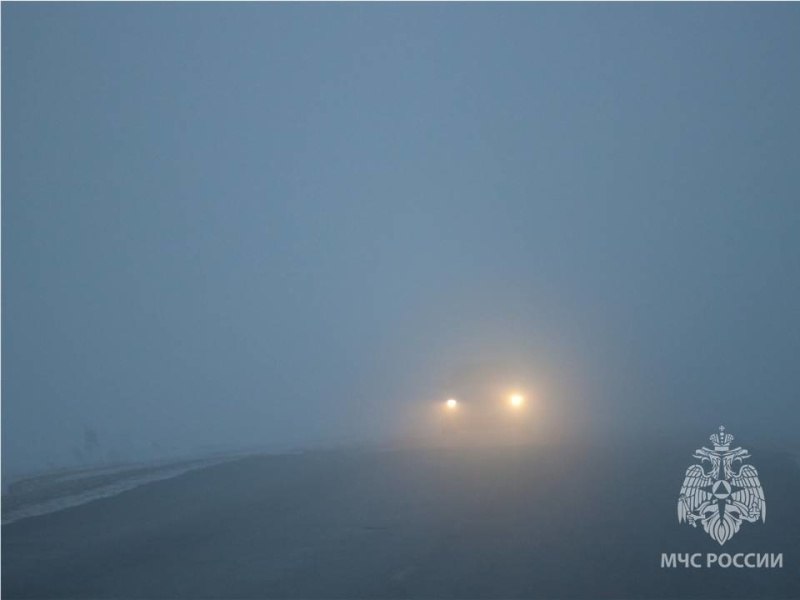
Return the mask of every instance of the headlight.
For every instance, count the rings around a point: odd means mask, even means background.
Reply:
[[[457,408],[458,404],[457,400],[451,398],[446,401],[446,406],[449,410],[453,410]]]
[[[512,407],[517,408],[521,407],[524,403],[524,397],[519,394],[514,394],[510,396],[510,403]]]

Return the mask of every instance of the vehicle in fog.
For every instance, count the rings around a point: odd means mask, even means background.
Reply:
[[[480,362],[462,365],[451,374],[446,385],[447,392],[439,402],[438,417],[441,423],[440,432],[445,440],[469,444],[492,443],[521,443],[530,439],[531,428],[535,402],[530,383],[523,375],[513,369],[493,363]]]

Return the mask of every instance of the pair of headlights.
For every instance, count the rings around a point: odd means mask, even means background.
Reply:
[[[508,399],[509,405],[513,408],[518,408],[524,405],[525,400],[523,396],[519,394],[511,394]],[[458,408],[458,401],[454,398],[449,398],[445,403],[448,410],[454,410]]]

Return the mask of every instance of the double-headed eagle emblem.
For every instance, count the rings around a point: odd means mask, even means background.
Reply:
[[[742,463],[751,455],[742,447],[730,448],[734,436],[725,432],[725,428],[721,425],[719,432],[710,436],[714,449],[703,447],[695,451],[694,457],[700,459],[700,464],[691,465],[687,470],[678,501],[677,510],[679,523],[687,522],[694,527],[701,523],[706,533],[721,545],[733,537],[739,530],[743,521],[752,522],[765,521],[766,511],[765,496],[754,465]]]

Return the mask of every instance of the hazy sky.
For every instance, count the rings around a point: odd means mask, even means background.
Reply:
[[[543,401],[562,408],[564,421],[589,424],[602,436],[616,429],[713,430],[718,424],[795,439],[800,421],[800,5],[462,4],[34,4],[2,5],[3,308],[2,422],[4,466],[21,469],[73,460],[89,425],[107,446],[131,453],[218,444],[303,443],[342,436],[387,435],[404,424],[406,409],[436,400],[448,372],[467,360],[517,361],[542,381]]]

